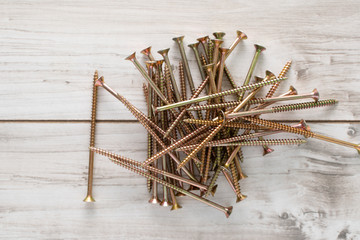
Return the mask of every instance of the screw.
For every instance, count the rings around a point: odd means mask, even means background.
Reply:
[[[282,101],[298,100],[299,99],[313,98],[315,102],[317,102],[319,98],[319,93],[316,88],[310,93],[299,95],[294,95],[277,97],[269,98],[261,98],[253,99],[249,101],[249,104],[255,104],[266,103]]]
[[[258,115],[260,114],[273,113],[283,112],[290,111],[300,110],[312,108],[321,107],[333,105],[337,103],[337,100],[333,99],[329,99],[327,100],[323,100],[316,102],[308,102],[292,104],[276,106],[269,109],[263,109],[248,111],[236,113],[228,114],[227,117],[229,118],[245,116]]]
[[[218,39],[222,40],[225,35],[225,33],[223,32],[214,32],[213,34],[216,39]]]
[[[237,36],[236,38],[229,48],[229,52],[228,52],[226,57],[228,57],[238,44],[241,40],[246,40],[247,38],[246,34],[238,30],[237,32]]]
[[[162,93],[160,90],[152,80],[146,71],[141,65],[138,61],[135,56],[136,53],[135,52],[128,57],[124,59],[126,60],[130,60],[140,72],[145,79],[149,84],[151,87],[160,98],[165,104],[169,104],[168,100],[166,98]]]
[[[223,42],[223,40],[218,39],[214,39],[215,40],[212,40],[213,45],[214,43],[214,49],[212,61],[213,65],[213,72],[214,76],[216,75],[216,71],[217,71],[216,65],[218,61],[219,49],[221,45]]]
[[[211,146],[252,146],[269,145],[297,145],[301,144],[306,143],[306,140],[298,139],[268,139],[266,140],[250,140],[238,142],[227,143],[219,144],[215,144]]]
[[[286,125],[265,120],[257,118],[243,117],[245,120],[261,125],[291,133],[302,135],[306,137],[310,137],[318,139],[348,147],[355,148],[360,154],[360,144],[356,144],[341,140],[329,137],[312,132],[297,128],[291,127]]]
[[[208,205],[225,213],[226,217],[229,217],[232,211],[232,206],[228,207],[224,207],[218,204],[206,199],[199,196],[174,185],[154,176],[151,175],[139,169],[135,168],[130,165],[128,165],[119,161],[115,161],[117,164],[134,172],[138,174],[147,178],[149,178],[156,181],[161,184],[173,189],[174,190],[182,193],[192,198]],[[111,159],[109,160],[113,161],[115,160]]]
[[[213,73],[214,64],[213,63],[209,64],[208,64],[203,67],[206,69],[208,76],[210,80],[210,88],[212,93],[217,93],[217,89],[215,81],[215,77]]]
[[[224,127],[238,128],[255,130],[258,129],[268,129],[254,124],[243,123],[237,122],[226,122],[225,124],[224,122]],[[214,126],[216,126],[222,123],[222,121],[201,120],[197,119],[184,119],[183,121],[187,123],[199,125]]]
[[[151,46],[149,46],[149,47],[142,50],[141,53],[147,56],[150,61],[155,61],[155,60],[151,52]]]
[[[196,40],[200,43],[201,43],[202,46],[204,50],[206,58],[208,59],[206,60],[210,60],[208,58],[209,55],[208,50],[208,44],[209,36],[206,36],[199,38]]]
[[[180,37],[173,38],[173,39],[178,45],[180,52],[184,65],[184,67],[187,79],[188,80],[191,91],[193,93],[195,92],[195,88],[194,83],[192,78],[188,61],[186,56],[185,51],[183,44],[183,40],[184,36],[180,36]]]
[[[217,85],[217,92],[221,92],[222,83],[224,68],[225,64],[226,56],[229,51],[229,49],[227,48],[221,48],[219,49],[221,56],[220,61],[220,65],[219,69]],[[215,70],[216,72],[216,67]]]
[[[266,50],[266,48],[262,46],[255,44],[254,43],[255,49],[255,53],[253,58],[249,69],[246,77],[244,81],[243,86],[248,85],[250,81],[252,75],[256,65],[258,61],[259,56],[262,51]],[[239,100],[242,100],[244,93],[241,93],[241,97],[240,95]]]
[[[97,88],[96,84],[95,84],[98,79],[98,73],[99,72],[95,71],[93,79],[92,100],[91,116],[90,139],[90,147],[93,147],[95,144],[95,134],[96,120],[97,100]],[[93,172],[94,160],[94,153],[91,151],[89,151],[89,161],[88,176],[88,180],[87,195],[83,201],[86,202],[95,202],[95,201],[92,195]]]
[[[268,85],[273,84],[277,82],[285,80],[287,78],[274,78],[276,79],[271,79],[269,80],[256,83],[245,86],[239,87],[235,89],[232,89],[213,94],[208,95],[184,101],[166,105],[161,107],[159,107],[155,110],[160,111],[162,111],[170,109],[177,107],[179,107],[190,104],[208,100],[211,99],[233,94],[239,92],[243,92],[245,91],[254,89]]]
[[[292,61],[288,61],[285,65],[281,72],[280,73],[278,77],[280,78],[285,76],[289,69],[292,63]],[[271,98],[277,89],[280,84],[279,83],[275,83],[270,89],[267,94],[265,98]]]
[[[188,47],[189,47],[193,50],[195,57],[200,73],[202,79],[206,79],[204,78],[206,77],[204,72],[202,63],[200,57],[198,49],[198,47],[200,43],[198,41],[197,43],[189,44]]]
[[[166,65],[169,70],[171,78],[170,77],[171,81],[174,91],[175,95],[177,101],[181,101],[180,93],[176,82],[175,77],[172,70],[171,71],[171,66],[170,61],[168,56],[169,48],[166,49],[157,51],[159,54],[163,56],[164,60]]]
[[[178,165],[177,170],[178,168],[178,170],[184,166],[191,158],[195,156],[195,154],[203,148],[207,142],[211,141],[212,138],[220,131],[223,126],[223,123],[219,125],[201,142],[184,160]],[[224,122],[226,122],[225,119]]]

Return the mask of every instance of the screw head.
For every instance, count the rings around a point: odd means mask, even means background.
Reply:
[[[272,149],[268,147],[265,149],[264,147],[263,156],[264,156],[268,154],[273,152],[275,150],[273,149]]]
[[[158,53],[163,56],[167,56],[170,49],[171,48],[166,48],[168,49],[159,50]]]
[[[213,39],[211,40],[214,44],[216,48],[217,47],[221,45],[224,41],[220,39]]]
[[[231,215],[233,207],[231,206],[226,208],[225,207],[226,213],[225,214],[227,218]]]
[[[174,37],[173,40],[178,42],[182,42],[185,36],[182,36],[178,37]]]
[[[188,44],[188,47],[195,49],[197,49],[200,43],[201,42],[195,42],[197,43]]]
[[[266,50],[266,48],[260,45],[256,44],[254,44],[254,46],[257,52],[261,52],[265,50]]]
[[[173,205],[171,209],[171,211],[180,209],[181,208],[183,207],[177,203],[173,204]]]
[[[141,53],[147,56],[151,53],[151,48],[152,48],[150,45],[149,47],[142,50]]]
[[[230,49],[228,48],[219,48],[219,52],[224,55],[226,55],[228,53]]]
[[[204,43],[205,43],[209,40],[209,36],[203,36],[205,37],[198,38],[197,41]]]
[[[247,35],[241,31],[239,30],[237,30],[237,36],[241,39],[247,39]]]
[[[247,198],[247,196],[243,194],[240,193],[237,197],[236,203],[237,202],[239,202]]]
[[[319,99],[319,93],[317,89],[315,88],[312,93],[313,93],[313,97],[312,97],[315,101],[316,103]]]
[[[133,53],[124,59],[127,60],[133,61],[136,57],[135,54],[136,56],[136,52]]]
[[[87,195],[85,199],[82,201],[87,202],[95,202],[95,200],[91,195]]]
[[[216,39],[223,39],[224,35],[225,37],[225,32],[214,32],[213,34]]]
[[[296,89],[294,89],[296,88],[291,85],[289,88],[289,91],[291,91],[291,94],[289,95],[297,95],[298,94]]]

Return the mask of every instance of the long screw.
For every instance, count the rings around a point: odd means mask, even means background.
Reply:
[[[96,70],[93,77],[92,101],[91,116],[90,144],[90,148],[91,147],[95,146],[95,134],[96,120],[97,100],[97,88],[96,84],[95,84],[98,79],[98,73]],[[88,180],[87,195],[83,201],[86,202],[95,202],[95,200],[92,195],[93,174],[94,162],[94,153],[91,151],[89,151],[89,161],[88,176]]]
[[[224,127],[239,128],[246,129],[250,129],[254,130],[259,129],[268,129],[254,124],[250,124],[237,122],[226,122],[224,125]],[[187,123],[199,125],[214,126],[216,126],[222,123],[221,121],[202,120],[196,119],[184,119],[183,121]]]
[[[223,75],[224,71],[226,56],[229,51],[229,49],[227,48],[220,48],[219,50],[221,55],[220,62],[219,70],[218,74],[217,85],[217,92],[221,92],[222,84]],[[214,69],[215,67],[214,72],[216,71],[216,67],[215,65]]]
[[[239,92],[243,92],[245,91],[254,89],[268,85],[273,84],[280,81],[286,80],[288,78],[274,78],[276,79],[271,79],[269,80],[256,83],[245,86],[239,87],[235,89],[232,89],[213,94],[208,95],[184,101],[166,105],[161,107],[156,108],[157,111],[162,111],[174,108],[179,107],[190,104],[205,101],[211,99],[220,97],[233,94]]]
[[[151,52],[151,46],[149,46],[149,47],[142,50],[141,53],[148,57],[149,60],[151,61],[155,61],[155,60]]]
[[[214,144],[211,146],[226,146],[224,147],[231,146],[252,146],[269,145],[297,145],[302,144],[307,142],[306,140],[298,139],[268,139],[266,140],[249,140],[240,142],[236,142],[219,144]]]
[[[198,49],[198,47],[200,43],[198,41],[197,43],[189,44],[188,47],[189,47],[193,50],[195,57],[200,73],[202,79],[205,79],[206,75],[205,77],[205,72],[204,72],[202,63],[200,57]]]
[[[128,100],[116,92],[104,83],[103,79],[101,80],[97,80],[96,84],[99,86],[103,86],[106,90],[122,102],[133,114],[145,128],[152,136],[154,140],[159,143],[162,148],[166,148],[165,144],[154,131],[150,126],[148,123],[153,121],[150,121],[146,122],[145,119],[149,120],[146,116],[140,115],[139,111],[135,111],[131,104],[127,101]],[[183,170],[191,179],[196,181],[196,178],[189,171],[186,167],[183,167]],[[178,164],[180,164],[180,161],[173,153],[169,152],[170,157]]]
[[[207,186],[183,177],[179,175],[174,174],[167,171],[161,170],[157,168],[151,166],[143,165],[143,163],[134,160],[111,152],[100,148],[90,147],[89,149],[92,151],[104,156],[121,161],[126,162],[137,167],[141,167],[153,173],[161,174],[162,175],[182,182],[196,187],[200,189],[202,189],[206,190]]]
[[[176,186],[161,179],[147,173],[139,169],[125,163],[123,163],[119,161],[115,161],[117,164],[134,172],[140,175],[153,180],[174,190],[178,192],[180,192],[192,198],[208,205],[225,213],[226,217],[229,217],[232,211],[232,206],[228,207],[224,207],[218,204],[204,198],[203,198],[184,189]],[[109,160],[113,161],[115,160],[111,159]]]
[[[258,104],[274,102],[285,101],[296,100],[309,98],[313,98],[315,102],[317,102],[319,98],[319,93],[316,88],[310,93],[299,95],[283,96],[268,98],[259,98],[253,99],[249,101],[249,104]]]
[[[255,44],[255,53],[253,57],[252,61],[245,79],[243,85],[244,86],[248,85],[250,81],[252,75],[256,65],[258,61],[259,56],[262,51],[266,50],[266,48],[257,44]],[[240,95],[239,100],[242,100],[244,93],[240,93],[241,97]]]
[[[302,135],[306,137],[309,137],[318,139],[337,144],[344,146],[349,147],[356,149],[359,153],[360,155],[360,144],[356,144],[341,140],[329,137],[312,132],[301,129],[296,128],[282,124],[269,121],[263,119],[247,117],[243,117],[244,119],[253,123],[280,130],[296,134]]]
[[[170,72],[171,80],[172,85],[174,90],[176,100],[178,101],[182,101],[181,100],[179,89],[176,82],[175,77],[171,68],[170,59],[169,61],[168,53],[170,49],[168,47],[167,49],[161,50],[158,51],[159,54],[163,56],[165,63]]]
[[[226,57],[228,57],[238,44],[241,40],[246,40],[247,38],[246,34],[238,30],[237,32],[237,36],[233,43],[230,45],[229,50]]]
[[[292,104],[276,106],[269,109],[263,109],[247,111],[235,113],[228,114],[227,117],[230,118],[246,116],[259,115],[259,114],[276,113],[290,111],[300,110],[312,108],[328,106],[333,105],[337,103],[337,100],[333,99],[329,99],[327,100],[323,100],[316,102],[308,102]]]
[[[185,50],[183,44],[183,40],[184,36],[180,36],[180,37],[173,38],[173,39],[178,45],[180,52],[184,65],[184,67],[187,79],[188,80],[191,91],[193,94],[195,91],[195,86],[192,78],[188,61],[186,55]]]

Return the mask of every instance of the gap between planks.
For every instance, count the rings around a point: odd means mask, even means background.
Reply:
[[[0,123],[89,123],[92,121],[90,120],[77,120],[73,119],[67,120],[50,120],[52,119],[45,120],[47,119],[41,120],[43,119],[35,120],[27,120],[25,119],[21,120],[15,119],[17,120],[6,119],[4,120],[0,120]],[[307,123],[320,123],[341,124],[345,124],[352,123],[359,124],[360,120],[306,120]],[[139,123],[139,121],[135,120],[96,120],[96,123]],[[291,123],[298,122],[295,120],[277,120],[271,119],[271,121],[286,123]]]

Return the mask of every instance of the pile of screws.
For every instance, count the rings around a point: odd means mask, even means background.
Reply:
[[[168,56],[169,48],[157,52],[162,55],[163,60],[155,60],[151,53],[151,46],[141,52],[150,60],[146,62],[147,70],[142,66],[136,58],[134,53],[125,59],[132,61],[147,82],[143,87],[147,108],[147,115],[142,112],[121,95],[108,86],[102,77],[94,76],[93,112],[91,132],[88,194],[84,201],[93,201],[92,192],[93,153],[95,152],[108,157],[115,163],[146,178],[148,190],[152,192],[149,203],[172,206],[171,210],[182,208],[176,198],[185,195],[200,201],[225,213],[227,217],[231,214],[232,207],[224,207],[207,199],[209,194],[214,195],[217,187],[216,183],[220,174],[224,175],[235,194],[237,203],[247,197],[240,190],[239,180],[246,178],[241,167],[244,158],[242,152],[242,146],[263,146],[264,155],[273,152],[269,145],[297,145],[307,142],[303,139],[266,139],[262,137],[284,132],[315,138],[339,144],[360,150],[360,145],[354,144],[328,137],[312,132],[305,122],[290,126],[259,118],[260,114],[285,112],[334,105],[336,100],[319,100],[319,94],[316,89],[308,94],[299,95],[292,85],[288,91],[276,97],[274,95],[281,81],[285,80],[292,61],[287,62],[277,77],[268,70],[264,78],[254,77],[254,83],[250,83],[256,64],[261,53],[266,48],[255,44],[255,53],[247,74],[242,86],[238,87],[225,64],[225,60],[239,43],[248,37],[243,33],[237,30],[237,37],[229,48],[222,48],[224,32],[214,32],[215,39],[211,39],[207,36],[198,39],[197,43],[188,45],[193,51],[199,69],[202,82],[196,89],[193,81],[183,43],[183,36],[173,39],[179,47],[181,58],[179,65],[179,88]],[[95,127],[96,86],[101,86],[124,104],[148,132],[148,155],[146,160],[140,162],[94,147]],[[311,99],[311,101],[270,107],[270,105],[284,101],[291,101],[301,99]],[[264,87],[269,85],[270,89],[264,98],[259,98],[255,95]],[[231,89],[224,90],[222,84],[225,79],[230,82]],[[226,95],[234,95],[237,101],[224,100]],[[190,98],[186,97],[188,89],[191,94]],[[200,194],[194,194],[195,189]],[[198,96],[203,92],[205,96]]]

